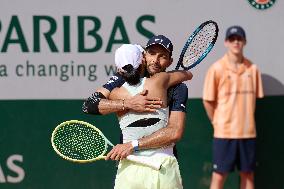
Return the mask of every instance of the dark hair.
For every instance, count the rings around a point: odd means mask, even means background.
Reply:
[[[140,67],[142,66],[140,66],[136,69],[135,70],[131,64],[128,64],[121,68],[126,71],[121,73],[121,74],[125,81],[131,85],[137,85],[140,81]]]

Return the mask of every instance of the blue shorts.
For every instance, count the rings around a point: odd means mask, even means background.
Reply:
[[[240,172],[253,172],[255,168],[256,162],[255,156],[256,146],[256,140],[255,138],[245,139],[226,139],[214,138],[213,141],[213,171],[221,173],[228,173],[234,171],[236,167]]]

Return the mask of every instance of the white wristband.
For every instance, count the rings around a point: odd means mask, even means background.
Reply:
[[[139,150],[139,144],[138,140],[133,140],[132,142],[131,140],[132,147],[133,145],[134,152],[138,152]]]

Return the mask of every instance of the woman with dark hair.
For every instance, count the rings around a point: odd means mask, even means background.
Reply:
[[[123,135],[123,143],[127,143],[131,142],[134,150],[133,156],[134,155],[153,161],[158,162],[161,166],[161,170],[157,171],[150,168],[125,159],[121,160],[119,165],[115,183],[115,188],[127,189],[128,188],[164,188],[162,189],[182,188],[182,184],[178,164],[176,159],[173,154],[173,146],[174,144],[160,148],[143,150],[139,149],[138,139],[149,135],[162,128],[167,126],[169,114],[169,110],[167,102],[167,89],[172,86],[192,78],[191,72],[187,71],[177,71],[157,73],[149,78],[143,77],[139,74],[143,73],[143,63],[144,55],[138,45],[125,44],[116,50],[115,55],[115,63],[119,72],[126,81],[121,87],[113,90],[110,95],[110,99],[122,99],[122,107],[124,107],[124,99],[127,99],[147,89],[147,96],[151,97],[155,97],[163,101],[162,107],[154,112],[139,113],[128,111],[122,111],[117,113],[121,130]],[[169,58],[169,52],[165,49],[155,52],[150,52],[158,59]]]

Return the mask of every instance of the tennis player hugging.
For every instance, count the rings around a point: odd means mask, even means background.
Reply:
[[[154,162],[159,165],[160,169],[156,170],[152,168],[130,160],[124,159],[120,161],[115,181],[115,189],[178,189],[183,188],[179,168],[178,163],[173,154],[173,144],[159,148],[142,150],[138,150],[137,140],[143,137],[151,134],[158,130],[167,126],[169,114],[169,110],[167,102],[167,89],[172,86],[192,78],[192,73],[188,71],[174,71],[157,73],[149,78],[141,77],[144,67],[144,51],[141,46],[129,44],[124,44],[115,51],[115,63],[119,72],[126,81],[121,87],[113,90],[110,95],[110,99],[127,99],[145,90],[148,90],[147,97],[154,97],[163,101],[162,107],[153,112],[139,113],[125,110],[117,113],[119,123],[123,136],[123,143],[131,142],[134,147],[134,151],[133,155],[144,162]]]

